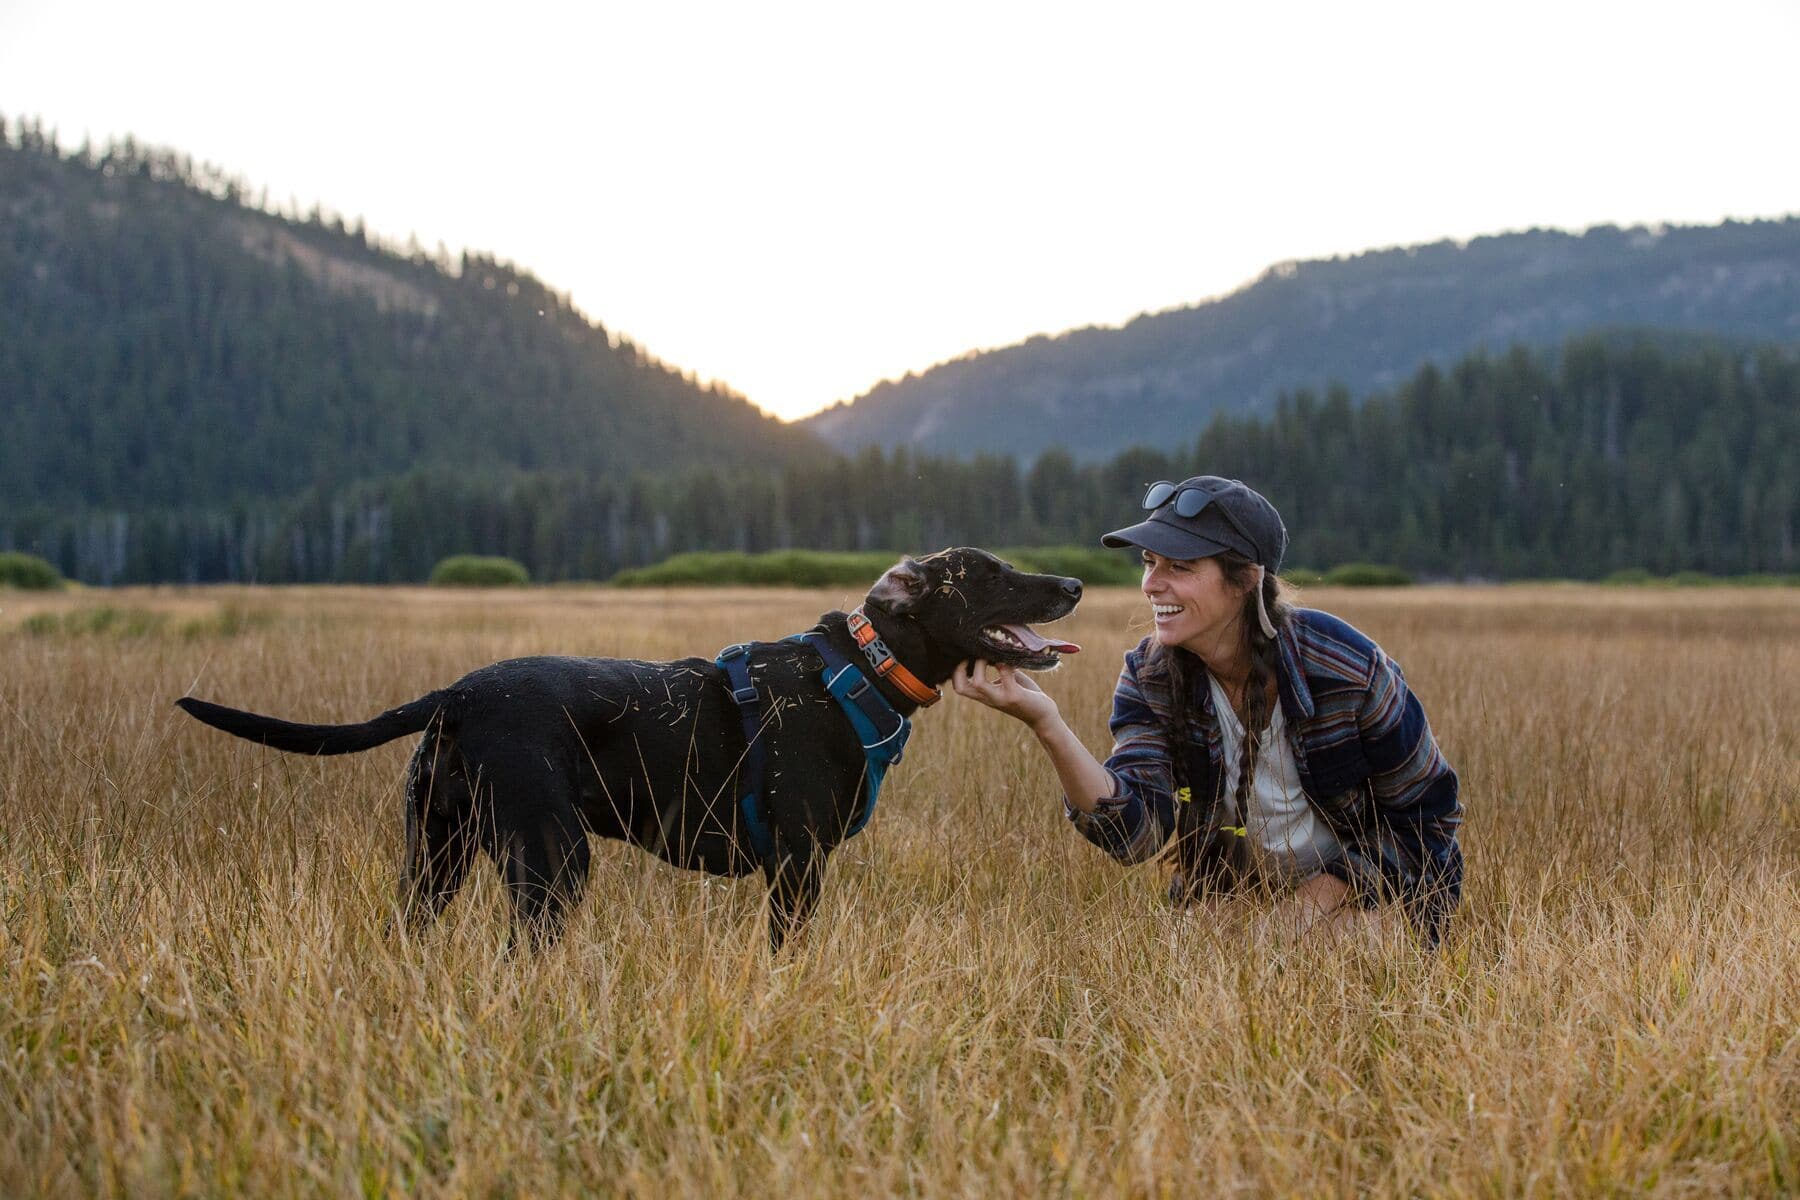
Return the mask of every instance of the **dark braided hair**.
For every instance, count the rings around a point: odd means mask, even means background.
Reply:
[[[1234,554],[1220,555],[1221,570],[1228,586],[1245,588],[1245,601],[1241,616],[1248,637],[1250,664],[1244,691],[1244,737],[1235,796],[1239,824],[1248,827],[1248,802],[1261,745],[1260,738],[1269,725],[1275,698],[1278,651],[1276,640],[1265,636],[1257,615],[1257,596],[1253,587],[1257,567],[1247,559]],[[1282,597],[1280,581],[1270,572],[1262,571],[1262,601],[1277,632],[1291,610]]]
[[[1244,740],[1234,794],[1239,824],[1248,827],[1248,802],[1260,749],[1260,737],[1269,725],[1274,703],[1279,649],[1276,640],[1264,635],[1257,613],[1257,596],[1252,584],[1258,567],[1249,558],[1230,551],[1216,555],[1226,585],[1244,592],[1244,601],[1240,616],[1248,642],[1250,666],[1245,688]],[[1176,857],[1177,873],[1171,887],[1171,898],[1183,904],[1205,891],[1223,864],[1207,861],[1207,848],[1215,829],[1210,797],[1190,795],[1188,804],[1177,803]],[[1183,647],[1158,645],[1152,657],[1168,684],[1169,708],[1168,736],[1174,785],[1178,790],[1193,785],[1186,762],[1191,730],[1190,702],[1195,681],[1205,668],[1197,657]],[[1293,612],[1292,602],[1277,575],[1265,570],[1261,581],[1262,604],[1278,634]]]

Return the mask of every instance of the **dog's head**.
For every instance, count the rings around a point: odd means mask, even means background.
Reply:
[[[960,546],[917,559],[907,557],[887,570],[866,596],[865,607],[893,619],[879,624],[892,627],[890,638],[925,656],[924,669],[939,680],[947,677],[957,664],[974,658],[1042,671],[1057,666],[1061,654],[1078,652],[1079,645],[1039,635],[1030,625],[1058,620],[1074,610],[1083,589],[1080,579],[1022,572],[984,550]]]

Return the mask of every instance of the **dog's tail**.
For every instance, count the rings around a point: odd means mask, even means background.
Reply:
[[[288,752],[324,756],[364,751],[410,733],[422,731],[450,699],[449,691],[434,692],[361,723],[341,725],[318,725],[297,723],[235,709],[190,697],[179,698],[175,703],[194,718],[223,731]]]

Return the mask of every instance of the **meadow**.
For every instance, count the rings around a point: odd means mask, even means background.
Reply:
[[[400,786],[410,739],[341,760],[287,757],[199,726],[170,706],[184,692],[303,720],[359,720],[500,657],[546,652],[667,658],[801,630],[852,592],[214,588],[0,595],[0,1195],[1068,1194],[1073,1195],[1762,1195],[1800,1192],[1800,594],[1791,589],[1634,590],[1549,586],[1305,593],[1375,636],[1404,667],[1463,786],[1468,881],[1461,911],[1437,954],[1395,939],[1296,939],[1259,927],[1246,904],[1176,914],[1164,904],[1161,867],[1120,868],[1067,827],[1052,774],[1018,725],[952,696],[925,714],[868,830],[833,856],[817,921],[778,959],[765,950],[761,883],[707,880],[606,842],[564,944],[543,956],[508,955],[502,897],[487,868],[437,929],[412,940],[385,937],[401,843]],[[1141,637],[1147,614],[1133,591],[1096,590],[1060,629],[1087,648],[1044,682],[1097,751],[1121,651]]]

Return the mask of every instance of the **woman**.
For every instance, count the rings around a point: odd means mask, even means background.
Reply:
[[[1355,913],[1395,900],[1427,942],[1435,945],[1462,886],[1458,784],[1399,668],[1366,636],[1329,614],[1290,606],[1276,577],[1288,539],[1274,506],[1240,481],[1200,476],[1151,486],[1142,502],[1148,519],[1103,537],[1105,546],[1139,548],[1145,565],[1142,588],[1152,607],[1155,632],[1126,654],[1110,718],[1115,747],[1104,765],[1091,755],[1063,721],[1054,700],[1024,673],[976,660],[958,669],[953,689],[1025,722],[1037,736],[1062,781],[1068,815],[1086,837],[1123,862],[1143,862],[1175,840],[1172,900],[1180,904],[1225,887],[1256,881],[1286,895],[1281,905],[1299,927],[1353,921]]]

